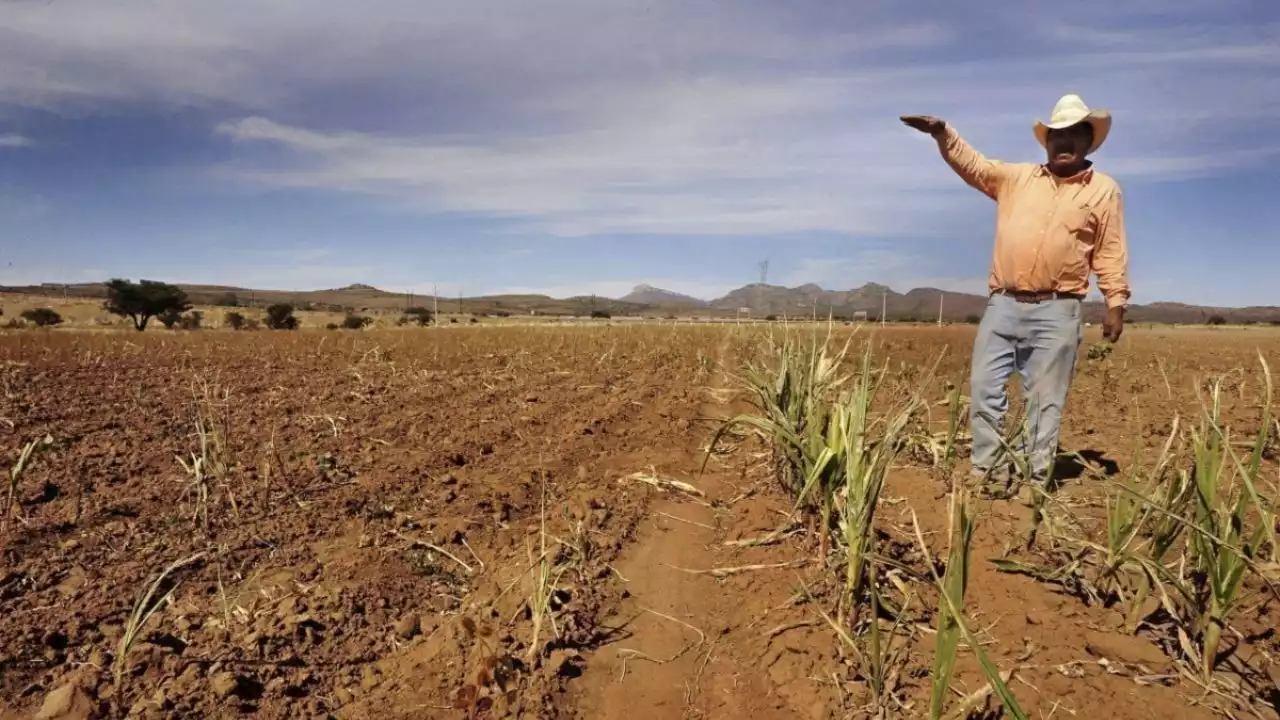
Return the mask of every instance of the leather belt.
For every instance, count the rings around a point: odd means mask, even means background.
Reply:
[[[1084,300],[1084,295],[1076,293],[1070,293],[1055,291],[1027,291],[1002,289],[993,290],[992,295],[1003,295],[1022,303],[1038,303],[1052,300],[1061,299]]]

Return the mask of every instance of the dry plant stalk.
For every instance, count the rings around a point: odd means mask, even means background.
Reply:
[[[952,540],[945,575],[939,577],[914,510],[912,512],[912,522],[917,541],[940,595],[938,637],[934,668],[934,683],[931,699],[929,717],[935,720],[942,715],[960,639],[974,652],[989,683],[1009,714],[1018,720],[1026,720],[1027,716],[1020,707],[997,667],[991,662],[981,644],[968,627],[963,615],[963,605],[968,573],[970,549],[975,522],[967,492],[958,487],[953,490],[951,502],[952,520],[950,535]]]
[[[113,664],[113,673],[117,696],[122,688],[123,673],[127,662],[127,655],[145,625],[160,607],[171,598],[177,587],[177,582],[157,598],[156,596],[165,580],[174,572],[201,559],[206,553],[200,552],[187,558],[176,561],[163,570],[148,586],[135,604],[124,629]]]
[[[21,506],[20,502],[21,480],[34,454],[39,448],[50,446],[53,442],[52,436],[46,435],[45,437],[33,440],[24,445],[19,452],[18,458],[10,470],[6,496],[3,529],[7,530],[12,519],[21,519]]]
[[[195,432],[199,445],[198,452],[192,452],[188,461],[180,456],[175,458],[189,478],[186,494],[192,495],[195,506],[192,515],[192,522],[199,524],[207,533],[210,527],[209,506],[213,485],[222,486],[235,515],[239,515],[238,504],[229,483],[231,463],[229,458],[228,439],[230,431],[229,392],[224,389],[220,389],[201,378],[196,378],[191,385],[195,409]]]
[[[1190,556],[1204,586],[1191,596],[1196,599],[1194,628],[1201,637],[1201,679],[1207,682],[1212,677],[1223,630],[1236,606],[1246,572],[1257,569],[1252,559],[1259,557],[1263,546],[1275,534],[1269,509],[1257,491],[1262,455],[1269,435],[1272,394],[1271,376],[1265,359],[1259,355],[1265,378],[1264,417],[1251,455],[1247,463],[1241,460],[1232,446],[1228,430],[1221,425],[1221,379],[1215,382],[1199,428],[1192,429],[1196,499],[1194,521],[1197,531],[1190,534]],[[1256,512],[1263,522],[1251,521],[1250,511]]]
[[[689,483],[672,479],[659,477],[652,469],[647,473],[641,472],[634,473],[624,478],[619,482],[638,482],[649,485],[661,492],[667,492],[676,491],[700,498],[705,498],[705,493]]]
[[[832,414],[832,428],[823,457],[837,464],[834,478],[840,483],[829,502],[837,507],[836,521],[840,529],[845,568],[845,584],[841,607],[842,621],[845,607],[856,608],[867,586],[866,558],[872,553],[874,522],[886,476],[904,443],[906,427],[922,404],[917,395],[897,404],[877,418],[872,417],[872,407],[888,368],[887,364],[877,372],[871,368],[871,350],[869,345],[864,353],[861,368],[850,392],[836,407]]]
[[[949,532],[950,546],[946,569],[939,585],[940,593],[945,597],[937,612],[937,638],[932,675],[933,679],[929,715],[935,720],[943,714],[961,637],[959,624],[963,610],[969,572],[968,562],[973,533],[975,527],[966,490],[955,488],[950,497]]]
[[[1062,538],[1078,549],[1058,569],[1050,570],[1011,561],[996,561],[1001,570],[1027,573],[1047,582],[1073,582],[1096,600],[1127,604],[1126,627],[1134,633],[1147,612],[1145,605],[1153,593],[1176,626],[1177,644],[1200,680],[1208,687],[1216,668],[1222,636],[1240,602],[1246,578],[1254,576],[1279,600],[1280,594],[1261,563],[1267,547],[1275,548],[1275,509],[1260,492],[1263,451],[1271,440],[1273,389],[1270,371],[1265,359],[1259,356],[1263,378],[1262,421],[1252,443],[1234,443],[1222,421],[1221,402],[1225,377],[1210,382],[1209,398],[1201,397],[1200,422],[1181,434],[1177,416],[1157,463],[1143,481],[1137,466],[1127,479],[1109,484],[1105,545],[1080,536]],[[1172,461],[1182,455],[1185,440],[1191,466],[1171,472]],[[1235,446],[1251,445],[1251,454],[1242,458]]]
[[[546,525],[546,490],[544,481],[541,493],[540,530],[539,534],[540,554],[535,560],[530,550],[529,554],[534,573],[534,582],[528,602],[532,625],[531,641],[526,656],[530,662],[540,654],[539,642],[544,624],[550,624],[553,636],[559,638],[559,633],[551,607],[558,583],[564,571],[556,564],[554,549],[548,550],[548,535]]]

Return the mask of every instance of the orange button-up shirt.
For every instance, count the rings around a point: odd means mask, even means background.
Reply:
[[[949,127],[936,138],[944,159],[963,180],[997,202],[997,221],[989,284],[991,290],[1087,294],[1091,270],[1096,275],[1108,308],[1125,305],[1130,295],[1127,273],[1128,264],[1121,189],[1114,179],[1092,168],[1069,178],[1057,178],[1043,165],[1027,163],[1004,163],[986,158]]]

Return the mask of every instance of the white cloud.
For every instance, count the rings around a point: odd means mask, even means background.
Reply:
[[[1269,152],[1257,128],[1280,121],[1280,44],[1276,26],[1243,21],[1237,0],[1222,6],[1196,0],[1172,10],[1187,19],[1171,29],[1146,29],[1157,5],[1088,0],[1061,7],[939,7],[924,21],[867,5],[745,2],[728,7],[712,0],[550,0],[533,5],[518,0],[376,0],[361,4],[331,0],[63,0],[5,4],[0,19],[0,96],[7,103],[86,113],[104,102],[194,105],[216,113],[233,157],[215,169],[219,177],[266,187],[317,189],[366,195],[407,209],[513,219],[534,232],[565,236],[628,233],[754,235],[821,230],[861,236],[946,234],[984,202],[952,177],[929,142],[896,123],[904,111],[945,116],[994,158],[1038,160],[1029,125],[1063,92],[1074,91],[1116,113],[1115,130],[1098,163],[1124,182],[1176,181],[1255,166]],[[990,36],[1004,36],[999,57],[986,50]]]
[[[21,148],[30,147],[35,144],[33,140],[22,135],[12,134],[0,134],[0,148]]]

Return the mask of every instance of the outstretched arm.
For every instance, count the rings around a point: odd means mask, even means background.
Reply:
[[[903,116],[902,121],[908,126],[931,135],[937,142],[942,156],[954,171],[968,184],[993,199],[997,199],[1001,185],[1007,173],[1007,168],[1003,163],[988,159],[965,141],[955,130],[939,119],[928,116]]]

